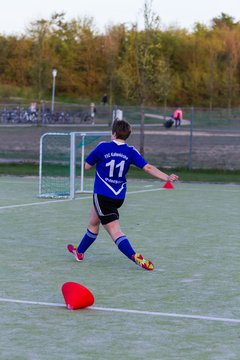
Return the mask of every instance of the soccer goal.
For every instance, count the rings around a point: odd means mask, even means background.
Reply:
[[[108,131],[104,132],[93,132],[58,132],[46,133],[41,136],[40,141],[39,175],[39,197],[52,198],[67,198],[74,199],[76,193],[92,192],[93,180],[92,178],[85,178],[84,173],[84,159],[99,142],[104,141],[110,141],[111,137],[111,132]]]

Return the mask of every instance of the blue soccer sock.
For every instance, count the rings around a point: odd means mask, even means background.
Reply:
[[[121,236],[115,240],[115,243],[118,247],[121,252],[130,259],[132,260],[132,256],[136,253],[132,247],[129,241],[125,235],[124,235],[122,236]]]
[[[85,252],[92,244],[96,239],[98,234],[96,234],[92,233],[88,228],[87,231],[81,241],[77,249],[78,253],[85,253]]]

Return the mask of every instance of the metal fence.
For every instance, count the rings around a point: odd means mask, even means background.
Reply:
[[[39,139],[44,132],[51,131],[74,131],[79,129],[96,130],[109,130],[114,114],[119,113],[115,110],[121,110],[123,118],[129,121],[134,129],[128,143],[142,149],[147,160],[161,167],[181,167],[211,169],[212,168],[225,170],[229,169],[234,170],[240,170],[240,108],[226,109],[214,108],[214,109],[183,107],[183,119],[180,127],[175,128],[175,123],[170,127],[166,127],[166,122],[172,115],[175,108],[128,106],[120,106],[96,105],[97,111],[93,122],[91,115],[90,105],[67,105],[55,104],[55,113],[51,114],[49,103],[41,103],[33,115],[27,105],[7,104],[0,105],[0,161],[38,161]]]
[[[105,122],[109,115],[110,108],[107,106],[102,106],[97,109],[97,113],[94,115],[94,120],[92,116],[91,106],[85,105],[66,105],[56,104],[54,113],[51,110],[51,103],[43,102],[37,106],[33,110],[30,105],[20,104],[22,105],[14,104],[0,104],[0,124],[5,125],[31,124],[40,125],[44,126],[50,124],[77,124],[92,123],[97,117],[99,121]]]

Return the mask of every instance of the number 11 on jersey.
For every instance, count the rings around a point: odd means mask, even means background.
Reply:
[[[125,162],[123,159],[120,163],[116,164],[116,161],[114,159],[110,161],[111,162],[106,163],[106,167],[109,167],[109,177],[113,177],[114,173],[114,170],[118,168],[119,168],[119,170],[118,177],[122,177],[123,172],[124,168]]]

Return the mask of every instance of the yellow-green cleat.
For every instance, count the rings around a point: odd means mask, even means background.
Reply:
[[[137,253],[135,253],[132,257],[133,261],[138,265],[147,270],[154,270],[154,266],[152,262],[148,260],[145,260],[141,254]]]

